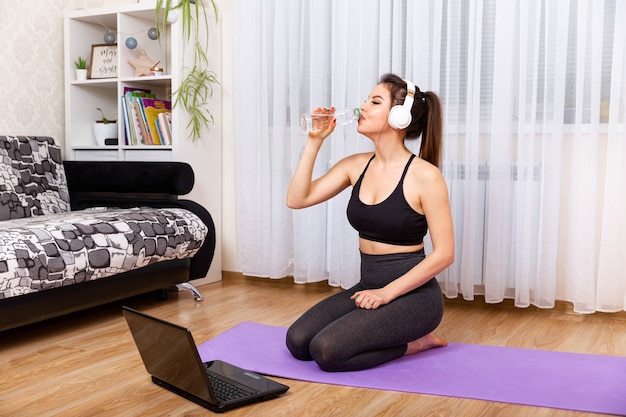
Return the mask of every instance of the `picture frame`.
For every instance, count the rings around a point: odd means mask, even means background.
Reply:
[[[93,44],[91,50],[91,55],[89,73],[89,79],[115,78],[118,76],[118,53],[117,44]]]

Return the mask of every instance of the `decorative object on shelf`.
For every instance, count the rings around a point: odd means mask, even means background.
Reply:
[[[117,68],[117,45],[99,44],[95,45],[92,45],[91,56],[91,62],[89,74],[89,78],[93,79],[112,78],[116,78],[118,73]]]
[[[87,79],[87,61],[86,57],[78,56],[74,63],[76,70],[76,80],[82,81]]]
[[[109,45],[112,45],[116,43],[116,34],[109,30],[104,36],[104,42]]]
[[[84,8],[81,9],[84,11],[99,24],[106,29],[107,32],[105,33],[103,38],[106,45],[112,45],[116,44],[117,36],[115,32],[96,17],[90,14],[88,10]],[[125,40],[125,45],[130,49],[136,48],[138,44],[136,38],[132,35],[143,31],[139,31],[131,34],[125,34],[130,36]],[[150,39],[154,40],[158,40],[158,32],[157,28],[153,27],[148,29],[147,35]],[[119,32],[120,34],[124,33]]]
[[[155,40],[159,39],[158,38],[158,32],[156,28],[154,27],[153,27],[148,30],[147,35],[150,39]]]
[[[151,68],[155,67],[160,61],[150,59],[147,54],[145,50],[142,50],[139,58],[137,59],[127,61],[135,68],[135,77],[141,76],[145,76],[143,75],[150,76],[151,74]]]
[[[163,74],[163,68],[158,67],[156,63],[150,70],[150,75],[153,76],[162,76]]]
[[[133,35],[140,32],[135,32],[125,40],[125,44],[128,49],[134,49],[138,46],[138,42],[136,38]],[[159,35],[157,29],[153,27],[153,28],[148,29],[147,34],[148,38],[152,39],[153,40],[157,40]]]
[[[137,42],[136,38],[132,37],[128,37],[125,41],[125,44],[128,49],[135,49],[137,46]]]
[[[174,106],[182,105],[189,115],[188,127],[190,132],[190,138],[193,142],[199,139],[203,126],[209,128],[214,122],[214,118],[210,110],[206,107],[208,100],[212,97],[214,84],[219,84],[215,73],[207,69],[208,61],[206,53],[209,37],[209,17],[206,10],[201,3],[194,0],[156,0],[155,10],[156,14],[157,32],[166,31],[167,25],[181,18],[182,32],[183,38],[194,44],[192,65],[183,69],[183,75],[181,83],[174,93]],[[211,5],[217,22],[218,16],[218,10],[214,0],[204,0]],[[206,36],[200,36],[200,27],[202,23],[206,31]]]
[[[102,117],[100,120],[96,120],[93,126],[94,135],[97,145],[103,146],[107,144],[107,142],[111,143],[113,141],[107,141],[107,139],[118,139],[118,129],[117,125],[116,120],[111,120],[107,119],[103,112],[101,108],[96,108],[100,113]]]

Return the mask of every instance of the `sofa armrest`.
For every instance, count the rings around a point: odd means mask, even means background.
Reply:
[[[108,161],[63,161],[72,210],[79,210],[94,207],[114,207],[127,208],[145,206],[160,208],[178,207],[187,209],[195,214],[204,222],[208,229],[208,234],[203,245],[190,262],[190,280],[206,276],[214,255],[216,244],[216,236],[215,225],[209,212],[202,205],[190,200],[179,199],[178,196],[187,194],[193,189],[195,176],[192,168],[188,163],[176,162]]]
[[[175,196],[187,194],[192,190],[195,179],[193,169],[188,163],[179,162],[107,161],[63,161],[70,196],[85,193],[146,194],[150,194]]]

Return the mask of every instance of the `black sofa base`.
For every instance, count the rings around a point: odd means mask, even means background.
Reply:
[[[189,259],[179,259],[152,264],[139,269],[84,283],[56,288],[1,300],[2,312],[0,316],[0,331],[18,327],[108,303],[152,291],[166,291],[177,284],[187,282],[189,278]]]

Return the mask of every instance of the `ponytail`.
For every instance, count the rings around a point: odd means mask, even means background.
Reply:
[[[423,93],[427,108],[426,121],[422,134],[422,138],[419,156],[423,159],[438,167],[440,163],[442,146],[443,126],[440,101],[437,95],[432,92],[428,91]]]

